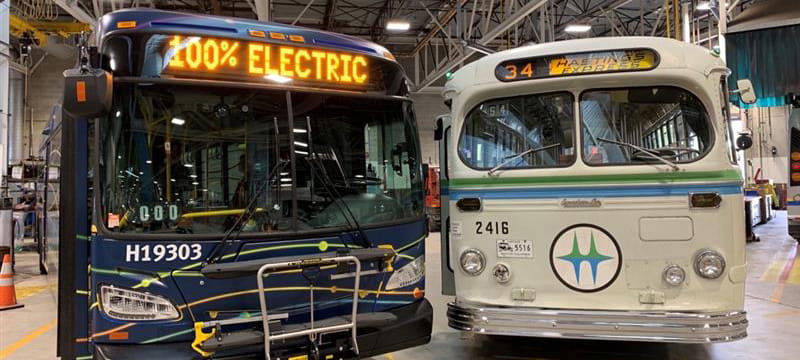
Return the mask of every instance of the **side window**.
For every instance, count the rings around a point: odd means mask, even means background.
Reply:
[[[466,165],[477,169],[490,169],[499,165],[506,169],[567,166],[573,163],[575,155],[574,146],[574,99],[571,93],[562,92],[546,94],[527,95],[491,100],[482,103],[471,110],[464,120],[464,126],[458,146],[459,156]]]

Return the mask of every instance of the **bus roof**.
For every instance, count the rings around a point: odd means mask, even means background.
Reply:
[[[692,44],[662,37],[603,37],[560,41],[531,45],[503,51],[488,55],[463,67],[455,72],[445,88],[445,92],[452,90],[461,89],[474,85],[500,82],[495,75],[495,68],[501,63],[508,60],[534,57],[615,50],[638,49],[647,49],[654,50],[658,55],[659,59],[658,66],[653,70],[683,68],[696,70],[702,72],[714,68],[721,68],[725,66],[721,59],[709,49]],[[593,76],[593,73],[588,73],[584,76]],[[631,74],[628,72],[620,72],[619,74]]]
[[[385,48],[377,44],[356,37],[283,24],[236,18],[149,9],[125,9],[106,14],[99,23],[96,35],[100,39],[113,33],[133,31],[137,32],[170,33],[181,31],[195,35],[204,35],[246,40],[254,40],[254,37],[249,34],[250,30],[263,31],[267,36],[266,40],[270,40],[269,33],[277,33],[287,35],[299,35],[303,37],[306,44],[325,48],[350,51],[383,58],[395,61],[394,56]]]

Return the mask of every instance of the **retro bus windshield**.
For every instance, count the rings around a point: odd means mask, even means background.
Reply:
[[[352,225],[353,217],[361,226],[416,219],[422,215],[422,187],[416,130],[410,102],[351,96],[293,93],[289,104],[285,91],[169,85],[122,84],[115,88],[114,107],[107,119],[101,122],[101,173],[103,213],[106,227],[114,232],[156,234],[223,234],[231,230],[255,233],[300,231]],[[240,224],[237,219],[249,208],[253,214]]]

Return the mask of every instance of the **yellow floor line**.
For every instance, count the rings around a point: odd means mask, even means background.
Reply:
[[[782,318],[789,317],[800,316],[800,310],[791,309],[791,310],[780,311],[771,313],[764,315],[764,318]]]
[[[770,264],[766,270],[762,275],[759,280],[762,282],[773,283],[777,283],[781,273],[785,266],[785,264],[788,259],[783,257],[782,259],[773,260]]]
[[[53,329],[57,325],[57,320],[53,320],[53,321],[35,330],[21,339],[4,348],[0,350],[0,359],[4,359],[9,356],[13,353],[26,345],[45,333]]]
[[[37,294],[41,292],[50,287],[49,285],[39,285],[37,286],[17,286],[15,290],[16,290],[17,299],[18,301],[23,299]]]
[[[791,271],[786,281],[787,284],[800,285],[800,261],[795,261],[795,262]]]

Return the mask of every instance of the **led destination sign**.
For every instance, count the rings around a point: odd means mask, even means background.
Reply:
[[[655,68],[658,64],[658,56],[654,51],[647,49],[629,49],[623,50],[590,52],[562,55],[557,55],[509,60],[501,63],[496,67],[495,74],[497,79],[505,82],[553,77],[598,73],[620,72],[648,70]]]
[[[164,73],[177,75],[242,77],[265,78],[284,83],[294,80],[335,85],[364,86],[370,81],[370,64],[367,56],[343,52],[281,44],[224,39],[174,35],[170,37],[164,53],[165,63]]]

